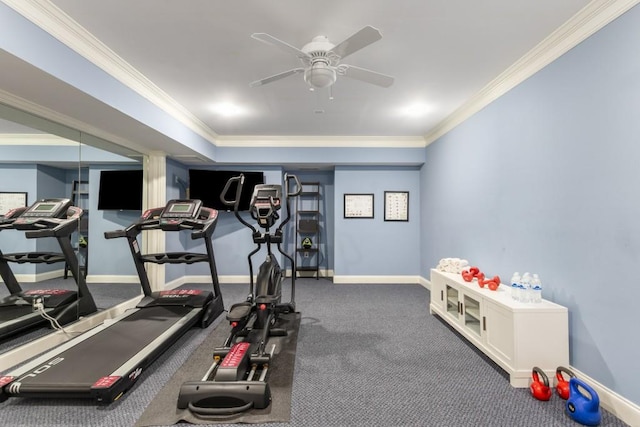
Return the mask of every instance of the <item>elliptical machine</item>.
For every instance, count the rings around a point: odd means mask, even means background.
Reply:
[[[214,349],[213,356],[214,361],[201,381],[186,382],[182,385],[178,400],[178,409],[188,409],[196,415],[227,415],[239,413],[253,408],[260,409],[266,408],[271,403],[271,394],[266,378],[275,348],[275,344],[267,351],[269,336],[287,336],[287,330],[278,326],[278,318],[282,314],[295,312],[295,259],[282,249],[283,229],[291,218],[289,198],[300,194],[301,186],[296,175],[284,174],[284,193],[281,185],[261,184],[255,186],[250,203],[250,214],[264,233],[240,217],[238,210],[244,179],[242,174],[227,181],[220,198],[228,206],[233,206],[235,215],[241,223],[252,230],[252,237],[256,247],[248,256],[250,279],[249,293],[245,301],[231,306],[227,315],[232,329],[223,346]],[[288,259],[292,266],[291,289],[291,301],[282,304],[282,282],[285,275],[272,250],[274,243],[280,253]],[[267,245],[267,257],[260,266],[254,287],[252,256],[259,252],[263,245]],[[279,218],[284,195],[286,215],[273,233],[269,232]],[[226,199],[233,183],[237,184],[235,198],[231,200]],[[289,192],[289,180],[295,181],[296,191]]]

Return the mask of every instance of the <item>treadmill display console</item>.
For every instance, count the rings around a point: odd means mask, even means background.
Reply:
[[[197,218],[201,207],[201,200],[170,200],[161,215],[161,219],[192,219]]]
[[[20,217],[35,218],[60,218],[65,216],[67,209],[71,204],[70,199],[52,199],[48,200],[46,199],[37,202],[30,206]]]

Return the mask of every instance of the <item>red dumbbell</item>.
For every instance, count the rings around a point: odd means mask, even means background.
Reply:
[[[461,274],[463,278],[466,282],[471,282],[476,276],[479,272],[479,268],[477,267],[470,267],[469,269],[465,270],[462,271]]]
[[[484,286],[487,286],[490,290],[494,291],[498,289],[500,283],[500,279],[499,276],[494,276],[493,278],[485,280],[483,276],[481,281],[479,278],[478,282],[480,287],[484,288]]]

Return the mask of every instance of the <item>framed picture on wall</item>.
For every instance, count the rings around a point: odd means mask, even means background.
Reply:
[[[384,191],[384,221],[408,221],[409,192],[405,191]]]
[[[6,214],[9,210],[14,209],[19,207],[23,207],[27,206],[27,192],[0,192],[0,215]]]
[[[374,218],[374,194],[344,194],[344,218]]]

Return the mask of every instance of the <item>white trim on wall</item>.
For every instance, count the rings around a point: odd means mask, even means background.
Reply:
[[[340,136],[222,136],[217,139],[216,145],[222,147],[247,147],[258,148],[262,147],[273,148],[277,147],[292,148],[310,148],[325,147],[343,148],[347,147],[354,148],[422,148],[427,146],[424,137],[408,136],[352,136],[348,137]]]
[[[51,2],[35,0],[2,0],[4,3],[89,61],[115,78],[122,83],[153,103],[199,135],[213,143],[217,136],[210,128],[141,73]]]
[[[35,283],[47,280],[59,278],[64,276],[64,270],[54,270],[52,271],[34,274],[15,274],[15,277],[18,283]],[[0,282],[4,283],[2,279],[0,277]]]
[[[53,3],[34,0],[1,0],[7,5],[137,93],[171,115],[186,126],[215,145],[219,144],[219,136],[181,105],[58,8]],[[579,12],[477,93],[474,97],[450,115],[425,136],[424,144],[429,144],[448,132],[481,109],[525,80],[638,3],[640,0],[592,0]],[[224,143],[236,146],[233,139],[227,137]],[[259,138],[266,144],[269,139]],[[245,142],[235,141],[241,144],[247,144],[245,136]],[[288,139],[282,136],[273,139]]]
[[[78,146],[80,142],[74,141],[51,134],[12,134],[0,134],[0,145],[16,145],[20,146],[31,145],[64,146]]]
[[[593,0],[580,11],[521,58],[483,88],[478,93],[436,126],[425,137],[427,145],[441,137],[482,109],[549,64],[637,4],[640,0]]]
[[[420,276],[391,276],[377,275],[373,276],[359,275],[349,275],[347,276],[333,275],[333,284],[417,284],[421,282]]]
[[[89,274],[86,278],[87,283],[124,283],[140,285],[140,281],[137,275],[93,275]]]

